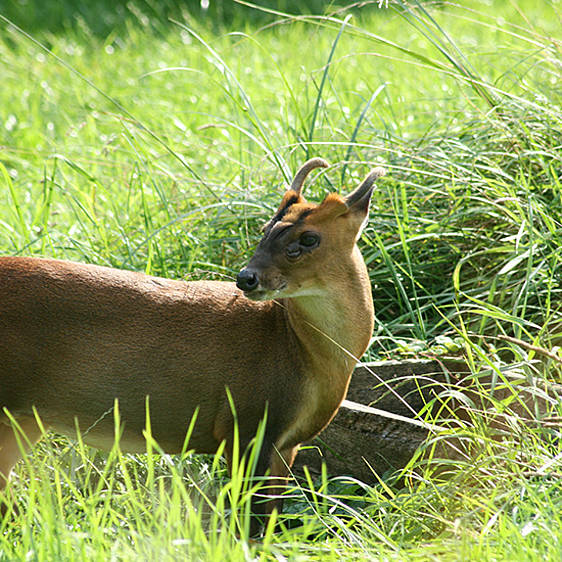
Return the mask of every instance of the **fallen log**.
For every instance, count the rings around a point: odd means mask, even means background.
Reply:
[[[300,450],[295,469],[300,472],[305,464],[314,474],[318,474],[324,461],[330,475],[349,475],[369,484],[375,482],[378,475],[404,467],[430,434],[440,432],[443,428],[470,422],[475,411],[487,417],[487,422],[499,432],[506,431],[506,416],[495,409],[498,400],[517,394],[517,400],[511,411],[532,419],[538,402],[540,411],[545,412],[562,397],[562,392],[557,385],[556,396],[537,399],[529,385],[529,378],[512,366],[498,380],[497,371],[484,371],[477,376],[473,375],[464,360],[447,358],[439,360],[421,360],[389,361],[359,364],[354,372],[346,399],[334,419],[321,435]],[[458,439],[440,440],[438,456],[453,459],[461,455]]]

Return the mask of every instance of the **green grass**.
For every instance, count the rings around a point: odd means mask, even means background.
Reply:
[[[78,8],[69,0],[43,11],[40,2],[18,0],[0,9],[20,30],[0,20],[0,183],[0,250],[5,254],[44,255],[133,269],[176,278],[232,278],[249,256],[292,171],[309,155],[325,156],[333,166],[305,189],[312,200],[330,190],[350,190],[374,164],[384,164],[389,174],[375,192],[370,224],[361,241],[373,284],[378,321],[368,358],[438,354],[453,343],[472,364],[474,381],[486,369],[509,390],[506,398],[493,404],[508,426],[502,441],[494,440],[475,404],[472,420],[452,430],[473,454],[452,464],[436,463],[429,443],[401,476],[387,475],[376,485],[333,479],[295,481],[281,533],[258,544],[238,539],[225,499],[229,489],[222,464],[211,458],[102,455],[65,441],[43,442],[19,469],[13,487],[22,507],[19,517],[2,525],[0,559],[250,559],[559,560],[562,553],[562,488],[560,370],[562,258],[562,57],[562,13],[559,2],[509,1],[391,4],[387,10],[372,4],[345,12],[334,3],[277,3],[278,8],[299,18],[211,0],[211,12],[202,12],[196,2],[188,11],[172,1],[96,2]],[[517,410],[519,396],[551,397],[546,413]],[[515,386],[504,375],[515,370],[523,377]],[[539,419],[534,425],[522,422],[532,414]],[[239,497],[242,523],[246,494]]]

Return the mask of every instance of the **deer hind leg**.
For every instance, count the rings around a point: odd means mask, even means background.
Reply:
[[[9,498],[6,494],[2,494],[7,486],[11,471],[19,460],[23,457],[40,438],[42,433],[34,418],[20,418],[16,420],[19,427],[15,427],[7,421],[0,422],[0,515],[3,516],[9,511],[9,507],[13,502],[13,498]]]

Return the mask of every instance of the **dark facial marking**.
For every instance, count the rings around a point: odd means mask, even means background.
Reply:
[[[278,210],[278,211],[273,217],[267,224],[264,230],[265,235],[267,236],[271,230],[273,226],[283,218],[288,211],[289,208],[299,200],[299,196],[295,194],[295,195],[290,197],[284,207]]]
[[[299,199],[299,195],[295,194],[288,199],[284,207],[278,210],[270,221],[265,225],[264,231],[265,237],[270,233],[272,228],[286,215],[291,206],[295,204]]]
[[[299,216],[297,220],[294,224],[297,225],[301,224],[307,216],[308,216],[315,210],[313,209],[307,209],[309,210],[304,210]]]
[[[274,224],[272,227],[272,229],[270,229],[268,238],[271,241],[275,240],[279,238],[288,230],[294,226],[293,224],[287,224],[289,225],[281,226],[278,228],[273,232],[272,232]]]
[[[269,223],[264,234],[264,239],[268,239],[270,242],[276,240],[286,233],[289,230],[301,224],[304,220],[314,209],[309,209],[303,211],[295,222],[280,227],[274,230],[274,228],[279,221],[276,223]]]

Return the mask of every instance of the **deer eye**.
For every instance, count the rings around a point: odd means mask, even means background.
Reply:
[[[300,237],[299,241],[300,245],[308,249],[315,247],[319,244],[320,240],[320,236],[316,233],[310,232],[304,232]]]
[[[302,252],[302,251],[298,244],[293,242],[286,247],[285,252],[288,258],[293,259],[299,258]]]

